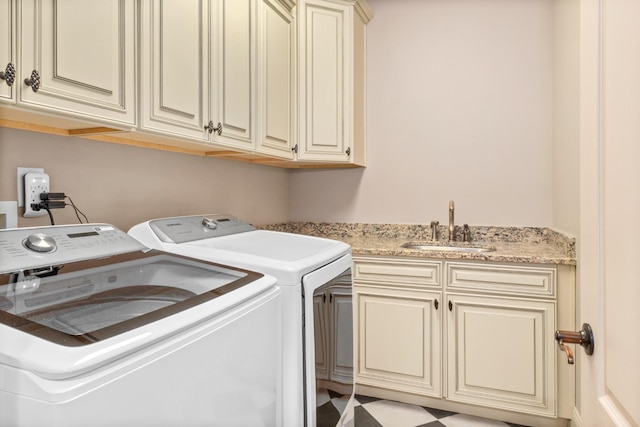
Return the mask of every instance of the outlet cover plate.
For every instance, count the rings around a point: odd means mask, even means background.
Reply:
[[[40,173],[44,173],[44,169],[40,168],[18,167],[17,170],[17,175],[18,197],[18,207],[24,207],[24,197],[25,193],[24,186],[24,176],[28,173],[33,172]]]
[[[48,193],[50,190],[50,182],[48,174],[42,173],[29,172],[25,176],[24,180],[25,190],[25,196],[24,217],[35,217],[44,216],[47,212],[44,210],[33,210],[32,205],[40,203],[40,193]]]

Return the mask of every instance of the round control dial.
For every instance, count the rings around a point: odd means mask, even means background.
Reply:
[[[28,236],[24,243],[27,248],[36,252],[44,252],[42,253],[50,252],[56,249],[56,244],[55,240],[51,237],[45,234],[39,233]]]
[[[203,217],[202,224],[205,228],[207,228],[213,230],[217,229],[218,224],[213,220],[212,219],[204,218]]]

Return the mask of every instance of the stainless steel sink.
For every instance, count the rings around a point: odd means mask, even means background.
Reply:
[[[472,245],[443,245],[436,242],[408,242],[402,245],[403,248],[425,251],[457,252],[474,253],[490,252],[495,251],[495,248],[486,246]]]

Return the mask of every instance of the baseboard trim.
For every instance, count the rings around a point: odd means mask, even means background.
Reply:
[[[570,426],[573,427],[582,427],[582,423],[581,416],[576,407],[574,407],[572,411],[571,417],[571,421]]]

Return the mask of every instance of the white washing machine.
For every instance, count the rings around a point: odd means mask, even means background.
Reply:
[[[0,426],[222,426],[281,426],[281,297],[274,278],[262,274],[148,249],[122,231],[108,224],[77,225],[0,230]]]
[[[289,427],[342,425],[352,417],[353,391],[353,345],[351,279],[352,260],[350,247],[345,243],[321,238],[264,230],[260,230],[230,215],[198,215],[151,220],[133,227],[128,233],[147,246],[204,260],[213,261],[261,272],[275,277],[282,292],[283,358],[283,425]]]

